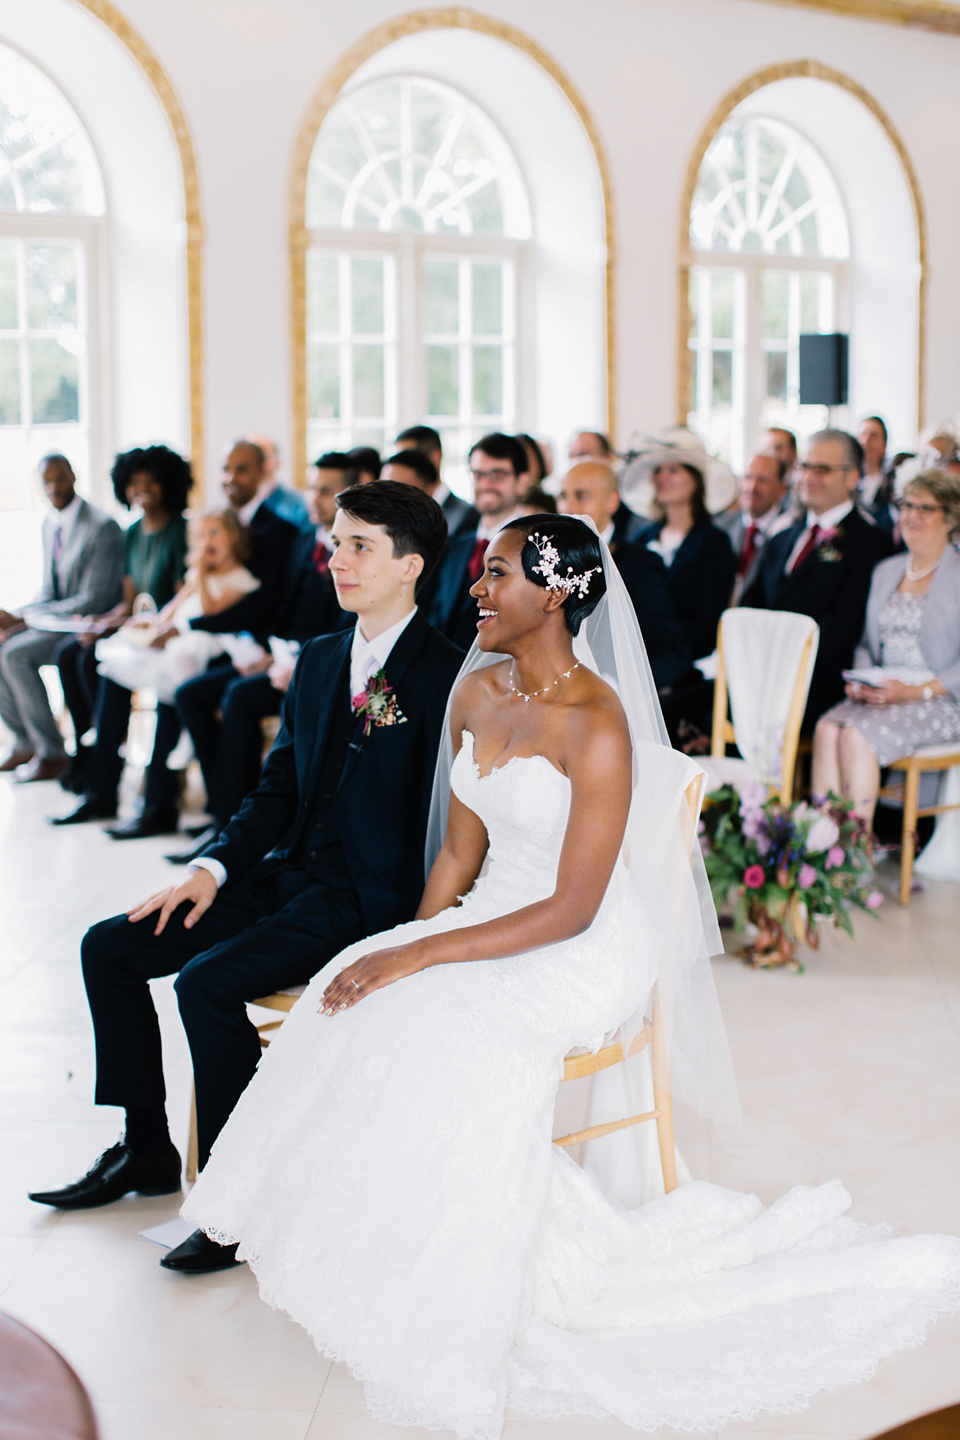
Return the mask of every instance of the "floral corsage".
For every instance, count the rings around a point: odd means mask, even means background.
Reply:
[[[817,558],[826,563],[836,563],[842,560],[843,556],[841,551],[837,548],[835,542],[842,539],[843,533],[841,527],[826,527],[821,533],[817,548]]]
[[[364,689],[352,698],[352,709],[357,716],[362,716],[364,721],[363,736],[368,737],[372,728],[406,723],[406,718],[400,710],[394,691],[387,681],[384,670],[381,668],[370,677]]]

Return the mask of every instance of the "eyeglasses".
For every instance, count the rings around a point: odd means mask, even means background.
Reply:
[[[515,473],[512,468],[504,467],[496,467],[485,470],[479,470],[471,468],[469,473],[474,481],[485,479],[497,479],[514,478]]]
[[[902,514],[913,514],[929,516],[943,511],[944,507],[938,504],[925,504],[917,503],[906,500],[899,500],[893,502],[896,509]]]
[[[834,470],[846,471],[855,467],[849,464],[835,465],[817,464],[806,462],[799,462],[798,468],[805,474],[820,479],[824,479]]]

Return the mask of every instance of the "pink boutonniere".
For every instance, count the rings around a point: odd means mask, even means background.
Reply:
[[[842,552],[836,548],[834,542],[842,537],[842,530],[838,527],[824,527],[818,539],[817,550],[817,558],[827,563],[835,563],[843,559]]]
[[[371,676],[363,690],[352,698],[352,709],[357,716],[362,716],[364,722],[363,737],[368,737],[373,727],[390,726],[406,723],[406,718],[400,710],[395,693],[387,681],[384,670],[381,668]]]

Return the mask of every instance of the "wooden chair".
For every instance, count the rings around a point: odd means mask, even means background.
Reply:
[[[723,612],[718,630],[717,658],[710,759],[704,762],[710,787],[732,780],[735,768],[747,773],[747,761],[726,758],[726,747],[731,744],[740,747],[730,714],[731,707],[727,669],[724,654],[724,627],[734,624],[751,624],[761,627],[787,619],[786,613],[740,609]],[[784,805],[792,802],[801,726],[819,640],[819,630],[814,621],[808,619],[808,630],[803,642],[790,696],[785,712],[779,758],[780,773],[779,798]],[[807,620],[803,617],[790,615],[791,620]],[[771,790],[779,788],[771,781]]]
[[[59,1352],[45,1339],[13,1316],[3,1313],[0,1317],[0,1435],[6,1440],[98,1440],[100,1433],[89,1396],[76,1373]]]
[[[565,1148],[649,1121],[655,1121],[665,1189],[668,1193],[678,1185],[668,1059],[659,988],[654,986],[651,1019],[646,1021],[630,1043],[625,1053],[622,1044],[615,1042],[604,1046],[595,1052],[572,1052],[564,1061],[563,1081],[585,1078],[624,1062],[650,1046],[653,1078],[654,1106],[652,1110],[599,1124],[556,1138],[554,1144]],[[282,1013],[278,1017],[257,1027],[262,1049],[267,1047],[286,1014],[291,1011],[306,987],[300,986],[257,999],[253,1005]],[[692,851],[703,796],[704,776],[701,772],[687,785],[684,795],[689,821],[686,837],[688,853]],[[197,1173],[197,1144],[195,1098],[192,1094],[186,1172],[187,1181],[194,1181]]]
[[[948,770],[960,764],[960,748],[953,746],[944,747],[928,746],[893,762],[889,769],[904,776],[899,902],[905,907],[910,904],[916,844],[916,827],[919,818],[960,810],[960,804],[955,803],[920,806],[919,801],[920,776],[925,773]],[[880,789],[880,798],[899,801],[900,794],[889,782]]]

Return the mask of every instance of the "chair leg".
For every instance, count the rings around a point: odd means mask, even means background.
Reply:
[[[676,1153],[668,1066],[663,1029],[659,1014],[659,1000],[655,1000],[652,1033],[652,1072],[658,1141],[665,1192],[669,1193],[677,1187]]]
[[[190,1113],[186,1165],[186,1180],[191,1183],[196,1180],[198,1169],[198,1144],[196,1106],[195,1088],[192,1084],[191,1090]]]
[[[915,837],[918,818],[920,771],[911,764],[906,770],[903,811],[903,822],[899,900],[902,906],[910,905],[912,877],[915,855]]]

